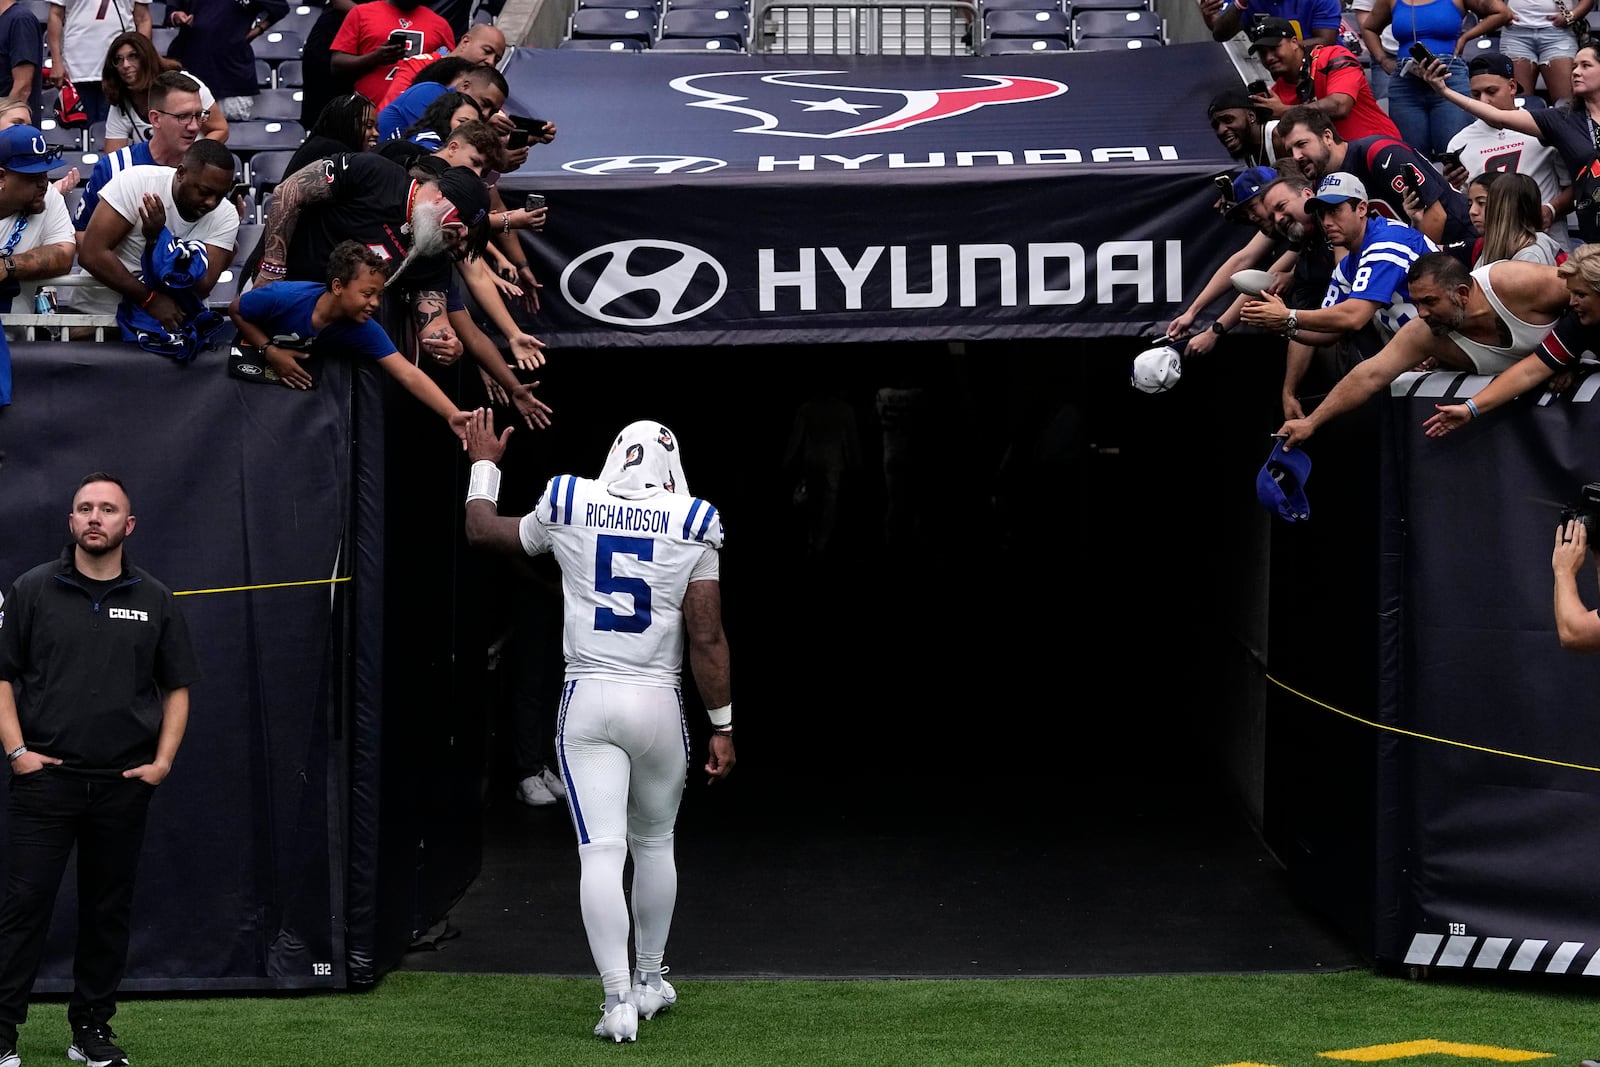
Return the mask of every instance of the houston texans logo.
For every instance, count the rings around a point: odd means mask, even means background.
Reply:
[[[849,73],[844,71],[801,70],[772,72],[732,71],[694,75],[675,79],[670,84],[677,91],[704,98],[688,106],[728,111],[752,117],[757,123],[735,132],[829,139],[898,132],[920,124],[966,114],[984,106],[1023,103],[1047,99],[1067,92],[1066,84],[1041,78],[992,75],[965,75],[975,84],[952,87],[899,89],[808,80]]]

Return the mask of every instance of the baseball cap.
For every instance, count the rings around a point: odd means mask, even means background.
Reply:
[[[1284,450],[1284,439],[1276,440],[1267,460],[1258,474],[1257,481],[1258,498],[1267,509],[1289,522],[1309,520],[1309,504],[1303,488],[1311,470],[1311,460],[1303,449]]]
[[[1280,42],[1287,39],[1298,39],[1298,35],[1292,22],[1280,17],[1267,17],[1252,25],[1246,32],[1251,41],[1248,51],[1253,52],[1276,46]]]
[[[48,144],[42,131],[32,125],[16,125],[0,131],[0,169],[20,173],[34,174],[47,172],[61,163],[61,150]]]
[[[1147,393],[1155,393],[1167,391],[1177,384],[1181,377],[1181,355],[1174,346],[1164,345],[1146,350],[1135,357],[1132,367],[1131,382],[1135,388]]]
[[[466,167],[456,166],[447,169],[435,179],[443,195],[455,206],[462,222],[470,227],[483,220],[488,212],[489,202],[486,187],[478,174]]]
[[[1233,194],[1234,205],[1229,211],[1230,216],[1240,213],[1247,203],[1262,193],[1266,186],[1279,176],[1274,168],[1257,166],[1246,169],[1233,180]]]
[[[1307,202],[1308,210],[1316,211],[1321,209],[1317,205],[1334,205],[1351,201],[1367,201],[1368,195],[1362,182],[1349,172],[1335,172],[1324,177],[1318,185],[1315,195]]]
[[[1270,116],[1270,110],[1260,107],[1243,89],[1233,88],[1222,92],[1213,97],[1207,109],[1208,122],[1219,110],[1240,109],[1255,112],[1260,117]]]
[[[1468,64],[1469,77],[1485,74],[1491,74],[1506,77],[1514,77],[1514,68],[1511,59],[1498,52],[1486,52],[1472,57]]]

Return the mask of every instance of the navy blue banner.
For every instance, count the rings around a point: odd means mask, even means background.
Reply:
[[[554,121],[560,134],[499,184],[508,205],[533,191],[548,197],[551,221],[530,249],[544,308],[537,332],[555,347],[1141,335],[1169,321],[1248,233],[1217,218],[1211,176],[1232,166],[1206,122],[1206,102],[1239,80],[1224,47],[1210,43],[1125,52],[982,58],[830,57],[822,64],[785,56],[628,55],[519,48],[507,68],[513,112]]]

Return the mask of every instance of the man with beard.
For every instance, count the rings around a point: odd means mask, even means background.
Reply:
[[[127,961],[136,873],[150,801],[171,770],[189,718],[189,690],[199,671],[186,627],[173,593],[149,573],[126,562],[123,545],[136,526],[124,485],[113,475],[96,471],[80,481],[69,516],[70,543],[58,560],[35,567],[17,578],[5,595],[0,626],[0,741],[11,767],[5,897],[0,904],[0,1067],[17,1067],[17,1028],[24,1022],[66,862],[76,847],[79,925],[67,1018],[74,1032],[68,1058],[97,1067],[116,1067],[129,1062],[110,1026]]]
[[[1266,18],[1249,30],[1251,52],[1258,54],[1261,63],[1275,78],[1268,92],[1252,99],[1278,118],[1294,105],[1305,105],[1324,111],[1342,138],[1349,140],[1369,136],[1399,137],[1399,130],[1378,104],[1358,57],[1340,44],[1319,44],[1309,47],[1299,39],[1291,23],[1281,18]]]
[[[76,248],[70,215],[62,196],[49,181],[48,172],[61,162],[59,150],[47,146],[43,132],[29,124],[0,129],[0,311],[11,311],[14,299],[22,290],[21,282],[57,276],[69,272]],[[9,402],[9,361],[0,351],[0,407]]]
[[[1262,192],[1263,209],[1294,255],[1293,273],[1285,304],[1300,311],[1320,307],[1336,264],[1336,253],[1315,217],[1306,208],[1315,191],[1311,182],[1299,174],[1283,173]],[[1305,415],[1298,398],[1300,387],[1315,361],[1326,366],[1326,377],[1336,382],[1355,362],[1376,350],[1376,345],[1364,348],[1364,343],[1373,336],[1370,329],[1357,330],[1352,334],[1298,328],[1296,337],[1287,343],[1282,399],[1285,418],[1297,418]]]
[[[452,359],[462,354],[461,342],[446,320],[452,261],[466,252],[471,230],[483,224],[488,212],[488,194],[480,176],[463,166],[450,166],[436,176],[414,177],[403,167],[374,153],[347,153],[309,164],[276,185],[260,245],[260,261],[253,271],[256,286],[283,279],[322,282],[332,250],[343,240],[354,240],[397,264],[389,273],[390,291],[405,294],[384,309],[384,326],[397,339],[406,308],[419,349],[435,358]]]
[[[1402,374],[1430,360],[1440,369],[1497,375],[1540,346],[1569,303],[1600,322],[1600,296],[1594,295],[1595,283],[1584,277],[1581,282],[1564,282],[1561,268],[1513,260],[1498,261],[1470,271],[1449,253],[1432,253],[1419,257],[1407,273],[1409,291],[1418,315],[1405,324],[1380,352],[1355,366],[1307,417],[1287,420],[1279,429],[1287,449],[1305,442],[1320,425],[1363,404]],[[1482,410],[1475,397],[1465,408]],[[1579,274],[1575,266],[1569,278]]]
[[[1248,168],[1271,166],[1273,159],[1270,146],[1267,142],[1265,124],[1270,114],[1241,89],[1231,89],[1215,95],[1208,107],[1208,120],[1217,139],[1232,158]]]
[[[1286,154],[1291,155],[1307,178],[1316,182],[1337,171],[1352,174],[1372,193],[1371,205],[1386,217],[1403,223],[1409,219],[1404,201],[1406,187],[1414,188],[1424,208],[1420,229],[1442,247],[1460,247],[1466,258],[1477,235],[1470,218],[1470,204],[1465,196],[1447,184],[1433,164],[1403,142],[1388,137],[1374,136],[1346,141],[1334,127],[1332,119],[1319,108],[1299,105],[1283,113],[1276,133]]]
[[[1572,371],[1585,351],[1600,348],[1600,263],[1600,244],[1587,244],[1581,246],[1553,270],[1565,284],[1568,308],[1536,350],[1502,371],[1482,390],[1462,404],[1436,405],[1436,413],[1423,423],[1426,436],[1439,438],[1554,377]]]
[[[233,182],[235,159],[221,143],[201,138],[192,144],[177,168],[143,165],[126,168],[102,189],[101,199],[79,241],[79,260],[85,271],[102,284],[78,286],[72,294],[72,306],[89,313],[113,314],[119,301],[143,310],[170,332],[177,332],[188,319],[178,302],[145,274],[145,251],[165,232],[177,241],[202,245],[206,255],[206,273],[188,290],[203,302],[233,258],[240,215],[225,198]]]

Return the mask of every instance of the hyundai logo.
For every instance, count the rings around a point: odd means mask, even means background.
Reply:
[[[573,308],[592,318],[615,325],[643,327],[667,325],[691,319],[714,305],[727,289],[727,272],[715,259],[694,246],[665,241],[634,240],[617,242],[595,248],[571,262],[561,275],[561,293]]]
[[[702,174],[727,166],[725,161],[714,158],[660,155],[636,155],[628,156],[598,157],[572,161],[562,164],[562,169],[588,175],[605,175],[643,171],[664,175],[681,173],[686,174]]]

